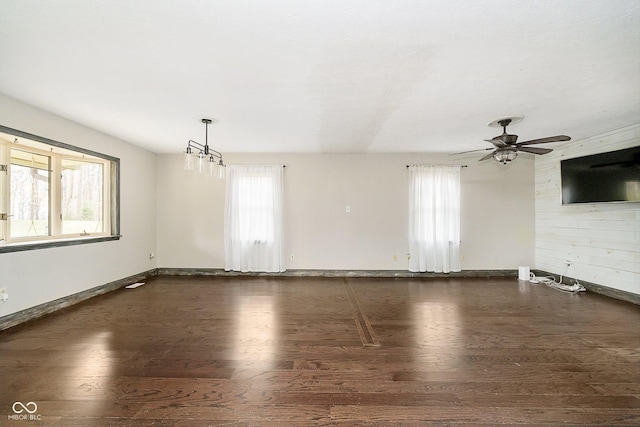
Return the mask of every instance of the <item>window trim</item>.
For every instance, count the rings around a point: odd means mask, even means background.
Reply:
[[[111,227],[106,236],[104,235],[96,237],[88,236],[84,237],[72,236],[59,236],[38,240],[5,243],[0,245],[0,253],[14,252],[94,243],[117,240],[121,238],[120,231],[120,159],[115,157],[69,144],[32,134],[26,132],[0,125],[0,132],[12,135],[18,138],[22,138],[27,139],[59,148],[99,158],[108,161],[110,168],[109,174],[110,178],[110,207],[109,218]]]

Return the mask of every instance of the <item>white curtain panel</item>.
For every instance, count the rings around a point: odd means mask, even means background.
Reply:
[[[409,249],[410,253],[409,270],[413,272],[456,272],[461,270],[460,255],[460,166],[422,165],[409,166]]]
[[[225,206],[225,227],[224,231],[225,249],[225,270],[247,272],[285,272],[284,240],[283,235],[283,165],[229,165],[228,169]]]

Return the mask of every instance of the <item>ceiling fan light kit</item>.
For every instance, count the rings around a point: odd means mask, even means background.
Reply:
[[[546,148],[530,147],[530,145],[571,140],[569,136],[563,135],[559,135],[521,142],[517,142],[519,135],[508,134],[506,129],[510,124],[517,123],[523,120],[523,116],[515,116],[505,118],[497,119],[488,123],[488,126],[495,127],[503,127],[503,133],[491,139],[485,139],[485,141],[491,143],[495,147],[491,148],[467,151],[455,154],[492,150],[492,152],[478,160],[483,161],[492,158],[501,164],[505,165],[516,159],[519,151],[540,155],[549,153],[554,150]]]
[[[507,148],[497,149],[491,154],[494,160],[502,164],[506,164],[512,161],[516,158],[518,154],[517,149],[508,147]]]

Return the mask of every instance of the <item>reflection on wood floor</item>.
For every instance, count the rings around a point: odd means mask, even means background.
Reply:
[[[572,295],[510,279],[204,278],[160,276],[139,288],[118,290],[0,333],[0,425],[18,425],[14,402],[37,404],[38,425],[71,426],[198,426],[221,425],[245,426],[368,425],[640,425],[640,307],[590,293]]]

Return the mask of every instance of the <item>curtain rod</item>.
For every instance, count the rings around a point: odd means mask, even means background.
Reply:
[[[459,166],[461,168],[466,168],[469,166],[467,165],[442,165],[445,166]],[[413,165],[406,165],[407,169],[408,168]],[[417,166],[419,165],[415,165],[413,166]]]

